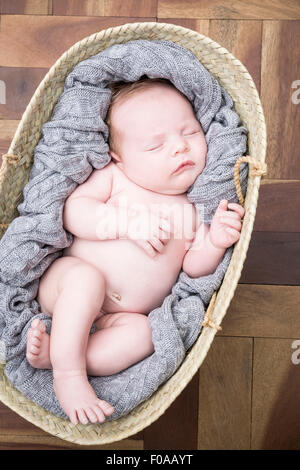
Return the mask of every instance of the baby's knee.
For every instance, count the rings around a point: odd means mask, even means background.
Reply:
[[[90,264],[82,260],[73,266],[66,272],[64,276],[61,280],[61,289],[71,284],[73,288],[77,286],[82,290],[86,287],[90,289],[95,290],[93,289],[104,291],[105,289],[105,280],[104,276],[97,268]]]
[[[147,354],[151,354],[154,350],[152,340],[152,330],[150,324],[149,319],[146,315],[142,314],[129,314],[127,320],[127,324],[130,330],[133,332],[134,342],[139,343],[135,346],[145,349]]]

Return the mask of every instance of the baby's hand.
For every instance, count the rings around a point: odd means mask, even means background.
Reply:
[[[244,208],[240,205],[235,203],[230,203],[226,200],[221,200],[214,216],[212,220],[209,233],[209,237],[212,244],[217,248],[227,248],[239,240],[240,236],[241,227],[242,225],[241,220],[244,216],[245,212]],[[232,210],[227,211],[227,207]]]
[[[131,222],[129,225],[127,232],[126,237],[134,242],[145,251],[147,255],[153,258],[159,253],[162,253],[166,245],[170,239],[173,232],[170,216],[165,211],[161,210],[155,212],[148,210],[142,211],[134,210],[129,213],[131,217]]]

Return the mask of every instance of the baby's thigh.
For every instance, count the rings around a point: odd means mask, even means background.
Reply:
[[[41,308],[41,311],[49,315],[52,315],[54,306],[56,302],[57,298],[59,294],[59,288],[61,284],[61,280],[65,277],[66,273],[75,266],[84,262],[80,259],[72,256],[63,256],[63,257],[56,259],[49,267],[41,277],[38,291],[37,300]]]
[[[118,312],[118,313],[105,314],[98,319],[95,323],[97,329],[101,330],[110,328],[115,329],[118,333],[118,341],[124,341],[127,343],[131,344],[132,348],[142,346],[152,345],[152,332],[148,316],[141,313]]]

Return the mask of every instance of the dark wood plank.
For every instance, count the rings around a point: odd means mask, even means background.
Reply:
[[[133,23],[139,21],[139,18],[135,17],[126,18],[126,22],[123,17],[79,17],[56,16],[5,15],[1,17],[0,41],[1,45],[0,52],[0,66],[17,67],[50,68],[62,54],[77,42],[82,39],[109,27],[119,26],[125,23]],[[143,18],[143,21],[155,21],[155,18]]]
[[[144,429],[144,449],[151,450],[174,450],[197,449],[198,408],[198,397],[199,389],[198,374],[197,372],[191,381],[179,396],[159,419],[153,423],[148,427]]]
[[[150,16],[155,17],[157,10],[157,0],[128,0],[125,2],[122,0],[112,0],[99,2],[99,0],[63,0],[65,1],[57,0],[53,0],[53,15],[68,15],[91,16],[105,16],[128,17],[132,17],[132,16],[141,18]]]
[[[245,65],[252,77],[258,90],[260,90],[260,73],[261,49],[262,21],[247,21],[225,20],[210,20],[209,33],[209,37],[217,42],[224,47]]]
[[[300,285],[300,271],[299,267],[300,249],[300,233],[270,232],[253,232],[242,273],[239,283],[290,285]]]
[[[23,113],[33,94],[48,70],[47,68],[28,68],[0,67],[0,78],[6,85],[6,103],[0,106],[0,119],[21,119]]]
[[[251,404],[252,360],[252,339],[248,338],[216,337],[215,338],[205,360],[200,369],[199,376],[199,402],[198,449],[233,450],[244,450],[250,448]]]
[[[268,179],[300,179],[299,149],[300,145],[300,133],[296,131],[300,128],[300,83],[296,83],[300,76],[300,70],[299,51],[296,45],[300,43],[300,21],[264,21],[263,26],[263,33],[261,95],[262,102],[265,114],[268,134],[268,146],[267,153]],[[296,4],[300,7],[300,2]]]
[[[300,349],[300,340],[294,349],[295,344],[293,339],[275,339],[255,338],[254,343],[253,397],[252,424],[252,449],[285,450],[300,450],[300,412],[299,401],[300,379],[299,369]],[[293,353],[297,356],[298,364],[292,363]]]
[[[227,313],[222,323],[222,330],[218,332],[218,336],[231,336],[264,337],[300,338],[300,286],[278,286],[242,284],[238,284],[235,294],[231,302]]]
[[[0,401],[0,449],[50,449],[62,449],[66,448],[73,449],[113,449],[134,450],[143,449],[142,433],[139,433],[127,439],[122,440],[112,444],[87,446],[74,444],[51,435],[23,418],[2,403]]]
[[[0,5],[0,14],[10,14],[43,15],[52,15],[52,0],[1,0]]]
[[[236,2],[229,2],[225,0],[158,0],[158,5],[157,16],[160,18],[169,18],[174,17],[185,18],[240,19],[300,19],[300,5],[298,1],[290,2],[283,0],[265,0],[262,2],[243,0]]]
[[[259,197],[254,227],[255,231],[293,232],[300,232],[300,220],[299,216],[300,210],[300,181],[284,180],[262,180],[259,192]]]

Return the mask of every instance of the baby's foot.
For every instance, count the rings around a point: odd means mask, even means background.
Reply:
[[[50,337],[46,332],[46,328],[43,322],[39,319],[35,319],[32,323],[30,328],[27,333],[27,347],[26,356],[29,363],[35,368],[50,369],[51,365],[49,353],[49,349]]]
[[[103,400],[99,400],[90,384],[89,383],[85,371],[81,370],[69,371],[61,371],[53,370],[54,382],[54,389],[58,400],[61,406],[73,424],[77,425],[79,421],[83,424],[94,423],[98,422],[103,423],[105,420],[105,416],[110,416],[114,411],[113,407]]]

